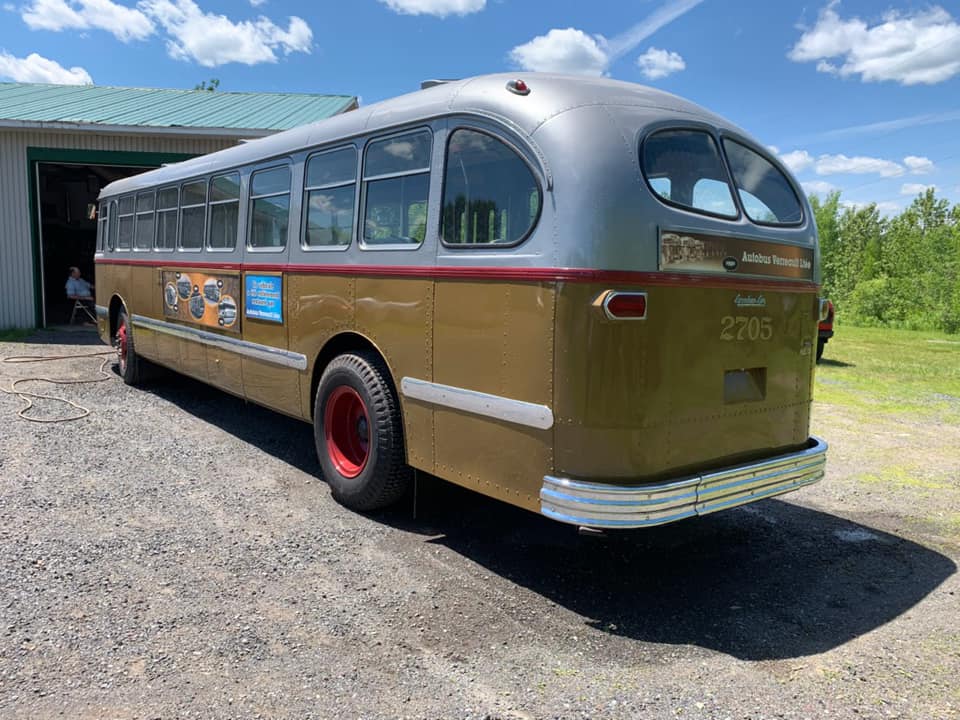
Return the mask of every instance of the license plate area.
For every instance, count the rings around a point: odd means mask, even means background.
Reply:
[[[736,404],[750,402],[758,402],[766,399],[767,367],[727,370],[724,374],[724,404]]]

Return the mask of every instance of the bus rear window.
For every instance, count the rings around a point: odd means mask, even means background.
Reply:
[[[738,190],[744,210],[749,218],[755,222],[769,224],[795,224],[801,222],[803,218],[801,205],[790,183],[781,171],[762,156],[740,143],[724,138],[723,143],[733,178]]]
[[[657,197],[669,203],[700,212],[734,219],[738,213],[717,146],[712,136],[701,130],[661,130],[651,135],[644,141],[641,152],[641,164],[648,183]]]

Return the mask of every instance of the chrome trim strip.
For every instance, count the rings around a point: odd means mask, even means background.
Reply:
[[[187,326],[173,324],[139,315],[132,315],[133,327],[140,327],[177,337],[198,342],[202,344],[235,353],[258,360],[301,371],[307,369],[307,359],[305,355],[269,346],[253,343]]]
[[[552,410],[546,406],[461,388],[407,377],[401,379],[401,392],[407,397],[437,405],[543,430],[551,429],[554,422]]]
[[[108,308],[100,305],[95,305],[95,313],[98,318],[106,318],[109,316],[109,312]]]
[[[562,522],[591,527],[634,528],[658,525],[697,515],[703,515],[785,493],[819,481],[824,476],[828,444],[820,438],[810,437],[807,448],[800,451],[682,479],[647,485],[622,486],[588,482],[545,476],[540,494],[542,514]]]

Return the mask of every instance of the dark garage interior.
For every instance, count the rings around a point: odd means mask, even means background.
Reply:
[[[73,303],[66,297],[65,286],[70,266],[77,266],[86,280],[94,285],[94,260],[97,224],[95,210],[100,190],[112,181],[151,169],[144,167],[51,163],[41,162],[37,166],[42,258],[44,311],[44,326],[66,324],[70,320]]]

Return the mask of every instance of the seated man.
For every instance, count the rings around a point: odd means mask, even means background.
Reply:
[[[72,300],[82,302],[89,317],[93,320],[94,300],[92,292],[95,287],[81,277],[80,270],[76,267],[71,267],[69,276],[65,286],[67,297]],[[74,317],[71,316],[71,323]]]

